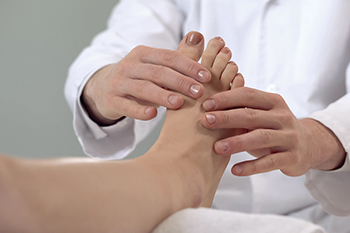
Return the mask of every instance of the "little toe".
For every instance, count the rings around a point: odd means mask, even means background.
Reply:
[[[215,60],[214,61],[211,71],[213,76],[219,79],[220,79],[221,76],[232,56],[232,54],[229,48],[225,47],[218,53],[218,54]]]
[[[186,35],[180,43],[177,49],[177,51],[194,60],[198,62],[201,57],[203,53],[204,47],[204,38],[202,34],[193,30]]]
[[[225,44],[224,40],[220,37],[216,37],[212,39],[211,39],[208,44],[206,49],[203,54],[201,63],[206,67],[206,68],[211,69],[212,66],[216,57],[220,51],[225,45]]]

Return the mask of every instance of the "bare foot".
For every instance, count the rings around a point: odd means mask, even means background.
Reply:
[[[202,58],[202,64],[205,65],[212,75],[211,81],[205,85],[205,93],[202,98],[197,101],[184,96],[185,101],[183,106],[178,110],[167,110],[165,121],[159,138],[150,151],[164,152],[163,155],[168,159],[178,168],[184,183],[188,183],[196,191],[200,190],[202,194],[200,206],[210,207],[219,182],[224,171],[229,161],[230,157],[222,157],[217,155],[213,150],[213,146],[216,141],[232,134],[232,130],[209,130],[203,127],[200,121],[203,117],[204,111],[201,107],[202,102],[210,96],[218,92],[230,90],[231,82],[234,87],[243,86],[243,77],[239,74],[237,75],[238,69],[235,63],[229,62],[232,55],[230,50],[225,46],[225,42],[220,38],[215,38],[209,41],[207,48],[204,52]],[[202,50],[201,45],[195,48],[187,45],[184,39],[180,44],[178,50],[190,56],[193,60],[199,60]],[[181,164],[179,164],[179,154],[181,157]]]

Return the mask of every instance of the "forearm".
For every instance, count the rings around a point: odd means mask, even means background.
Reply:
[[[8,198],[6,204],[24,203],[20,206],[17,206],[17,210],[12,209],[16,215],[22,215],[23,219],[15,218],[20,222],[13,222],[14,226],[18,225],[21,221],[28,222],[27,232],[123,232],[149,232],[154,226],[174,212],[183,208],[192,207],[190,201],[183,201],[181,193],[176,190],[182,187],[168,167],[161,166],[149,160],[136,160],[116,162],[98,162],[90,160],[74,159],[61,159],[59,160],[33,161],[16,160],[12,169],[8,169],[11,178],[10,182],[11,192],[19,194],[17,198]],[[7,215],[7,210],[2,208],[2,215]],[[10,230],[12,226],[8,226]]]

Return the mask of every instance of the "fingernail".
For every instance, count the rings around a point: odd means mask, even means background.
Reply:
[[[203,106],[203,107],[206,111],[213,110],[215,109],[216,105],[216,101],[212,99],[211,99],[204,101]]]
[[[243,167],[240,165],[235,165],[234,168],[236,174],[242,174],[243,172]]]
[[[216,121],[216,117],[214,115],[210,114],[206,114],[205,116],[209,124],[214,124]]]
[[[228,151],[229,147],[228,143],[226,142],[217,142],[216,145],[222,152],[224,152]]]
[[[187,36],[186,43],[191,46],[199,44],[201,42],[203,38],[201,34],[197,32],[191,32],[193,33],[189,33],[191,34]]]
[[[197,95],[201,87],[199,85],[195,84],[191,86],[190,91],[193,95]]]
[[[168,102],[172,105],[173,105],[178,101],[179,97],[175,95],[170,95],[168,99]]]
[[[199,81],[204,82],[208,82],[210,80],[210,76],[208,72],[204,70],[202,70],[198,72],[198,75]]]
[[[145,109],[145,114],[148,115],[152,108],[150,107],[149,107]]]

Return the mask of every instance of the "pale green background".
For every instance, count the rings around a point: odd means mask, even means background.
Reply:
[[[93,37],[106,27],[106,22],[111,11],[117,1],[113,0],[96,1],[88,0],[33,0],[29,1],[19,0],[0,0],[0,152],[23,157],[36,158],[66,156],[85,156],[72,129],[72,115],[64,98],[63,89],[69,66],[84,47],[88,45]],[[142,143],[133,154],[133,156],[144,153],[157,137],[157,132]]]

